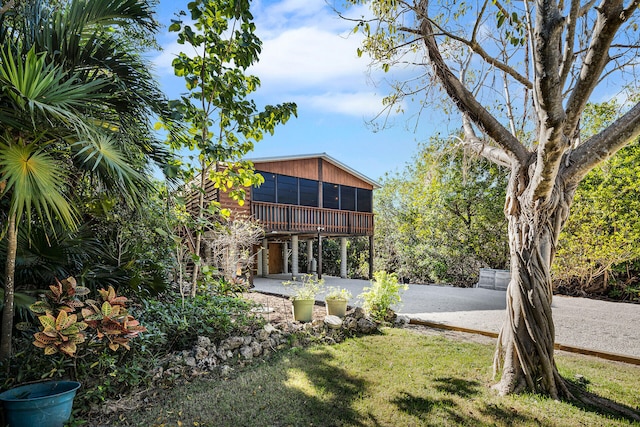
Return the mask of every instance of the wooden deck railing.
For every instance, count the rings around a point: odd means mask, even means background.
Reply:
[[[350,235],[373,235],[374,227],[374,215],[370,213],[348,211],[292,205],[251,201],[251,214],[264,225],[266,232],[276,231],[291,232],[309,232],[314,233],[318,231],[318,227],[324,228],[323,233],[332,233]]]

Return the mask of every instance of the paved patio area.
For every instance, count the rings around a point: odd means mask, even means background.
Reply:
[[[563,345],[640,358],[640,305],[561,296],[555,296],[552,304],[552,308],[556,333],[556,342]],[[505,315],[506,302],[504,291],[473,288],[460,288],[432,285],[410,285],[408,290],[402,294],[402,304],[395,308],[398,313],[406,315],[413,319],[490,332],[499,332]],[[291,279],[291,275],[273,275],[268,278],[254,277],[255,290],[279,294],[288,295],[290,291],[282,285],[282,281]],[[370,282],[365,280],[341,279],[324,275],[326,286],[339,286],[350,290],[355,298]],[[322,293],[317,299],[323,300]],[[359,304],[356,299],[352,304]]]

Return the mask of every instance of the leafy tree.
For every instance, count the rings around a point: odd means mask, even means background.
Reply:
[[[444,141],[434,138],[429,144],[421,146],[412,163],[399,173],[385,176],[382,189],[377,193],[375,210],[378,218],[376,233],[376,268],[396,272],[404,279],[416,283],[452,283],[462,286],[467,286],[477,282],[477,274],[480,267],[505,268],[508,260],[508,250],[506,238],[506,223],[500,204],[495,203],[504,198],[505,173],[487,161],[478,158],[472,153],[464,153]]]
[[[127,0],[78,0],[66,2],[48,2],[36,0],[28,2],[8,2],[3,5],[0,21],[0,125],[0,198],[8,207],[2,212],[7,252],[4,284],[5,288],[0,359],[10,357],[13,316],[14,276],[19,228],[31,226],[33,213],[45,224],[74,228],[79,222],[76,186],[85,177],[91,177],[94,187],[128,196],[130,202],[148,184],[142,168],[151,160],[164,159],[160,143],[153,139],[148,123],[153,114],[167,115],[166,102],[148,71],[148,65],[131,45],[121,30],[126,26],[147,34],[154,32],[156,25],[148,2]]]
[[[191,295],[195,296],[199,269],[201,262],[202,235],[207,226],[207,217],[221,212],[206,192],[206,182],[213,181],[216,191],[225,191],[242,205],[244,198],[244,188],[263,182],[262,177],[254,172],[253,165],[241,158],[253,149],[254,143],[262,139],[265,132],[273,133],[276,125],[286,122],[296,111],[296,104],[288,103],[275,106],[265,106],[261,111],[249,97],[260,85],[259,78],[246,74],[247,68],[257,62],[262,43],[256,35],[249,0],[198,0],[188,3],[188,14],[193,24],[187,24],[178,19],[173,22],[168,30],[178,33],[178,43],[189,47],[186,52],[182,52],[173,60],[174,74],[185,78],[187,93],[171,104],[187,126],[187,137],[170,137],[170,143],[174,149],[188,148],[197,154],[197,167],[187,170],[186,181],[191,184],[187,191],[198,196],[198,200],[192,217],[184,216],[189,235],[195,234],[195,238],[189,246],[195,264],[192,279]],[[179,16],[186,16],[187,12],[182,11]]]
[[[640,259],[640,248],[637,243],[640,239],[640,220],[637,214],[640,210],[640,200],[636,184],[640,179],[640,168],[638,161],[640,154],[640,146],[637,139],[634,143],[620,150],[618,154],[592,170],[579,185],[568,221],[560,235],[553,276],[563,287],[589,293],[607,293],[610,288],[610,281],[614,280],[615,268],[620,266],[629,279],[629,269],[635,260]],[[589,104],[585,110],[583,136],[588,137],[614,121],[621,107],[616,100],[597,104]]]
[[[617,120],[588,139],[581,139],[581,119],[589,99],[602,95],[596,88],[620,89],[620,96],[626,95],[620,83],[636,77],[625,73],[635,66],[639,45],[637,25],[638,0],[603,0],[597,5],[578,1],[516,2],[488,1],[476,3],[420,0],[352,0],[370,5],[372,19],[357,17],[357,26],[365,35],[363,49],[386,71],[396,64],[417,64],[413,69],[422,74],[419,78],[396,85],[397,90],[387,98],[389,105],[430,88],[429,95],[441,94],[459,113],[463,132],[462,143],[484,157],[510,170],[505,207],[509,232],[511,281],[507,291],[507,316],[498,341],[494,366],[502,374],[496,389],[502,394],[526,390],[547,394],[555,398],[571,396],[567,384],[559,374],[554,359],[554,329],[551,308],[552,294],[551,267],[560,233],[567,219],[577,186],[588,172],[610,157],[640,134],[640,105],[632,101]],[[443,101],[433,96],[430,100]]]

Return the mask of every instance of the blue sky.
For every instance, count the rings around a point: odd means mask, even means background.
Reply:
[[[298,106],[298,117],[277,128],[274,136],[268,136],[257,144],[255,150],[247,157],[264,157],[324,152],[376,181],[387,172],[399,170],[410,161],[419,141],[427,140],[433,130],[423,120],[419,134],[407,129],[411,112],[390,117],[391,127],[375,133],[367,122],[382,111],[382,98],[388,94],[388,86],[382,81],[394,77],[368,68],[368,58],[358,58],[356,51],[361,41],[360,36],[352,34],[353,23],[340,19],[323,0],[289,0],[275,1],[253,0],[252,7],[258,35],[264,44],[259,63],[250,69],[251,74],[258,76],[263,84],[254,98],[259,105],[295,102]],[[175,44],[176,34],[167,31],[171,18],[180,10],[186,10],[187,0],[161,0],[157,17],[164,27],[157,38],[164,51],[154,57],[155,72],[167,96],[174,98],[184,91],[183,79],[172,76],[171,59],[183,47]],[[355,9],[354,16],[361,14]]]

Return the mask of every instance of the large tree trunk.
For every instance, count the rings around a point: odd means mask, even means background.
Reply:
[[[4,301],[0,342],[0,360],[6,360],[11,356],[12,344],[12,335],[14,314],[15,272],[15,268],[17,248],[17,232],[16,215],[14,213],[9,216],[7,235],[7,254],[5,270]]]
[[[507,313],[498,341],[494,361],[494,373],[502,369],[501,381],[494,387],[503,395],[526,389],[548,395],[556,399],[571,396],[557,370],[554,359],[554,346],[555,334],[551,308],[552,298],[552,286],[550,270],[559,234],[567,218],[575,189],[556,184],[549,201],[533,200],[528,191],[525,170],[513,171],[508,189],[505,210],[509,223],[509,232],[511,267],[511,278],[507,291]]]

